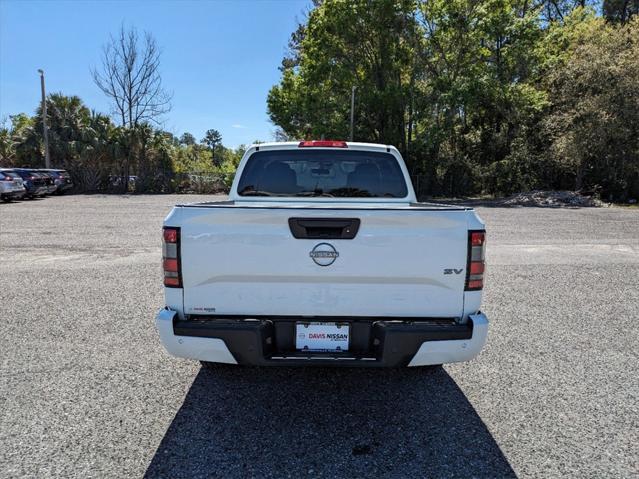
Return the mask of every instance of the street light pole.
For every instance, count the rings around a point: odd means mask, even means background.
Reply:
[[[353,142],[354,134],[354,114],[355,94],[356,86],[352,86],[351,107],[350,128],[350,136],[349,141]]]
[[[40,74],[41,83],[42,105],[42,111],[43,131],[45,151],[45,166],[48,170],[51,168],[49,151],[48,135],[47,118],[47,109],[46,100],[45,85],[44,72],[42,69],[38,69],[38,73]]]

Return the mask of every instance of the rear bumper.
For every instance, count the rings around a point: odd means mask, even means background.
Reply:
[[[437,321],[404,321],[382,320],[355,322],[351,326],[354,332],[352,350],[344,353],[300,352],[294,351],[287,336],[287,321],[262,319],[217,318],[213,320],[182,321],[178,319],[175,310],[163,309],[156,316],[156,325],[163,345],[170,354],[178,357],[220,363],[264,366],[277,365],[289,366],[314,365],[379,367],[422,366],[472,360],[482,350],[487,338],[488,320],[483,313],[472,314],[467,324],[462,325],[451,322]]]
[[[56,191],[59,193],[61,193],[70,189],[73,187],[73,183],[58,183],[56,186]]]
[[[25,196],[26,192],[25,189],[21,189],[23,190],[6,191],[0,192],[0,197],[5,198],[15,199],[19,199]]]
[[[32,186],[30,187],[26,187],[26,195],[31,196],[44,196],[47,192],[47,191],[46,187],[42,186]]]

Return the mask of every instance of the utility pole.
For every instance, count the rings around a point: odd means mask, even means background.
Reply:
[[[352,86],[351,105],[350,127],[350,136],[349,141],[353,142],[354,134],[354,112],[355,98],[355,94],[356,86]]]
[[[45,151],[45,168],[49,169],[51,168],[49,150],[48,136],[47,117],[47,109],[46,100],[45,85],[44,72],[42,69],[38,69],[38,73],[40,74],[41,83],[42,105],[42,111],[43,131]]]

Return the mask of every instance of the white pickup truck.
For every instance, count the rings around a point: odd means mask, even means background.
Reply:
[[[155,318],[162,343],[171,355],[202,361],[203,366],[212,363],[260,365],[422,366],[470,360],[478,354],[486,342],[488,321],[480,309],[485,261],[485,225],[472,208],[417,202],[408,172],[399,152],[393,146],[335,141],[307,141],[253,145],[247,150],[239,166],[228,200],[177,205],[163,222],[163,264],[166,307]]]

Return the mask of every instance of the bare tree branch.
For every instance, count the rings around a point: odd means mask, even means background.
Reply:
[[[155,40],[150,33],[145,32],[143,40],[141,41],[135,28],[125,29],[123,24],[116,37],[110,36],[109,41],[103,48],[100,71],[93,69],[92,74],[95,83],[112,102],[114,112],[120,120],[123,127],[128,128],[128,141],[126,158],[122,167],[124,192],[128,191],[129,171],[133,154],[133,145],[138,126],[144,123],[152,122],[159,123],[159,118],[170,110],[171,95],[163,88],[159,69],[160,65],[160,51]]]
[[[135,28],[125,29],[124,24],[118,33],[117,37],[110,36],[109,41],[103,48],[100,70],[93,69],[92,74],[94,81],[104,94],[112,100],[114,110],[124,127],[133,128],[141,123],[150,121],[158,123],[161,116],[169,111],[171,107],[170,102],[172,95],[163,88],[159,69],[160,65],[160,51],[155,40],[152,35],[146,32],[141,41]]]

